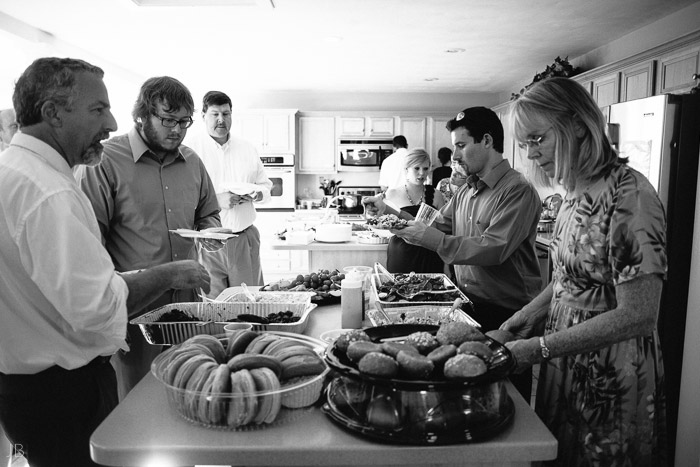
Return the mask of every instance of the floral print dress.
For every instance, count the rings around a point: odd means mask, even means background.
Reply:
[[[554,359],[541,365],[535,410],[559,441],[559,454],[553,465],[572,466],[666,466],[666,429],[662,358],[658,334],[655,330],[652,335],[626,340],[592,352]],[[643,175],[625,165],[619,165],[580,196],[567,195],[557,218],[554,238],[550,247],[552,253],[554,289],[545,329],[545,335],[563,330],[616,308],[615,286],[644,274],[658,274],[665,277],[667,262],[665,247],[665,217],[663,207],[654,189]]]

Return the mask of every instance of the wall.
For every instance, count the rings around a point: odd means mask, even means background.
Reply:
[[[700,18],[700,1],[692,5],[660,19],[618,39],[578,57],[569,57],[570,62],[574,65],[580,67],[585,71],[629,57],[698,30],[698,18]],[[544,70],[551,62],[533,66],[535,70],[530,70],[523,74],[522,79],[513,83],[512,90],[499,93],[498,102],[507,102],[510,98],[511,92],[515,92],[530,83],[535,72]],[[568,52],[564,50],[559,53],[561,57],[567,56]]]

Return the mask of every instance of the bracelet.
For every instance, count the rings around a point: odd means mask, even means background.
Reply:
[[[548,361],[551,357],[550,350],[547,346],[546,343],[544,336],[539,336],[539,340],[541,355],[544,361]]]

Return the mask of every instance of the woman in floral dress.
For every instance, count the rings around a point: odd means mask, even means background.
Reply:
[[[665,402],[662,359],[656,324],[667,263],[665,247],[665,213],[657,194],[646,178],[620,159],[605,135],[605,119],[589,93],[579,84],[566,78],[551,78],[535,84],[513,103],[514,131],[539,175],[560,183],[568,191],[555,224],[555,234],[550,247],[553,261],[553,280],[541,294],[501,326],[521,339],[507,343],[516,360],[519,371],[541,362],[535,410],[559,441],[558,456],[553,465],[575,466],[666,466]]]

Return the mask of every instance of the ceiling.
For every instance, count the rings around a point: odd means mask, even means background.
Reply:
[[[492,93],[509,92],[516,82],[541,70],[557,56],[577,57],[691,4],[697,0],[330,0],[247,0],[254,6],[200,6],[205,2],[228,0],[201,0],[198,7],[139,7],[131,0],[0,0],[0,31],[59,46],[74,56],[78,55],[104,67],[106,62],[137,80],[158,75],[171,75],[186,83],[206,79],[208,88],[239,88],[262,91]]]

